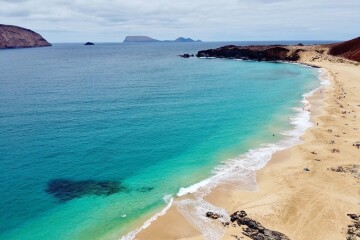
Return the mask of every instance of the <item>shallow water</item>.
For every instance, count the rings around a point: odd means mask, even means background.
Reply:
[[[280,133],[292,128],[289,118],[297,114],[293,107],[301,107],[302,94],[319,86],[316,69],[290,64],[251,62],[215,59],[179,58],[179,54],[220,46],[224,43],[163,43],[159,44],[101,44],[86,47],[79,44],[56,44],[50,48],[4,50],[0,52],[1,73],[0,78],[0,193],[0,239],[117,239],[128,231],[134,220],[165,206],[164,196],[177,194],[181,188],[190,186],[214,174],[213,170],[227,160],[236,158],[250,149],[259,147],[261,143],[273,143],[284,138]]]

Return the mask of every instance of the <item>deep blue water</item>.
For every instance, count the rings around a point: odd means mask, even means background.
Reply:
[[[195,53],[199,50],[221,46],[225,43],[162,43],[158,44],[98,44],[94,46],[84,46],[80,44],[56,44],[51,48],[13,49],[0,51],[0,228],[0,239],[48,239],[117,239],[129,230],[130,224],[136,219],[164,206],[163,196],[176,194],[180,187],[189,186],[211,175],[211,170],[222,161],[240,155],[260,142],[270,142],[280,138],[272,134],[291,127],[288,120],[294,113],[293,108],[301,105],[302,94],[318,86],[316,70],[296,65],[213,59],[179,58],[178,53]],[[70,198],[64,200],[46,190],[49,183],[56,179],[68,180],[76,184],[56,190]],[[114,184],[111,193],[103,194],[103,181]],[[95,186],[83,181],[92,181]],[[74,188],[76,197],[72,195]]]

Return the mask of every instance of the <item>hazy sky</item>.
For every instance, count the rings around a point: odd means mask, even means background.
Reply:
[[[360,0],[218,0],[109,0],[0,0],[0,23],[16,25],[28,28],[38,32],[51,42],[82,42],[86,41],[103,42],[120,42],[127,35],[146,35],[160,39],[174,39],[181,36],[208,41],[265,40],[336,40],[349,39],[360,35]]]

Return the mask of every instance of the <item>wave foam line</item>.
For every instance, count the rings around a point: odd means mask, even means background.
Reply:
[[[206,216],[206,212],[215,212],[221,216],[219,219],[223,222],[229,222],[230,218],[229,214],[223,209],[215,206],[205,201],[201,197],[196,199],[188,199],[177,201],[175,204],[177,209],[189,222],[193,226],[204,236],[204,239],[211,240],[219,240],[224,234],[224,228],[219,224]]]
[[[120,240],[130,240],[134,239],[137,234],[151,225],[151,223],[155,221],[161,216],[162,216],[169,210],[173,203],[174,199],[171,195],[167,195],[163,198],[164,200],[164,201],[168,202],[167,206],[159,212],[149,219],[139,228],[133,231],[122,237],[121,238]]]
[[[177,196],[183,196],[192,193],[197,193],[197,196],[207,194],[211,188],[215,187],[220,183],[235,181],[243,183],[243,187],[247,187],[249,190],[258,188],[254,186],[254,182],[255,175],[251,177],[247,171],[255,171],[262,168],[271,160],[272,156],[275,152],[283,150],[293,146],[301,142],[300,137],[305,133],[307,129],[313,126],[313,124],[310,120],[311,116],[310,109],[311,105],[307,99],[312,96],[315,92],[320,91],[322,87],[330,84],[326,71],[320,68],[318,71],[319,73],[318,79],[320,80],[321,86],[309,92],[303,94],[301,102],[304,106],[301,108],[293,108],[297,113],[292,117],[290,119],[290,124],[294,127],[290,130],[279,133],[287,138],[276,143],[266,144],[259,145],[260,147],[252,149],[236,158],[224,161],[222,166],[220,166],[214,169],[214,175],[208,178],[190,186],[181,188],[177,194]],[[244,171],[244,175],[240,176],[239,171]],[[244,186],[244,182],[248,182],[248,186]],[[311,67],[306,65],[302,65],[306,67]]]

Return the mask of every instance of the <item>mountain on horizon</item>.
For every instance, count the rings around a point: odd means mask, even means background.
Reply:
[[[190,38],[188,38],[180,37],[174,40],[159,40],[146,36],[126,36],[126,37],[123,42],[124,43],[128,43],[130,42],[135,43],[152,42],[203,42],[200,40],[194,40]]]

